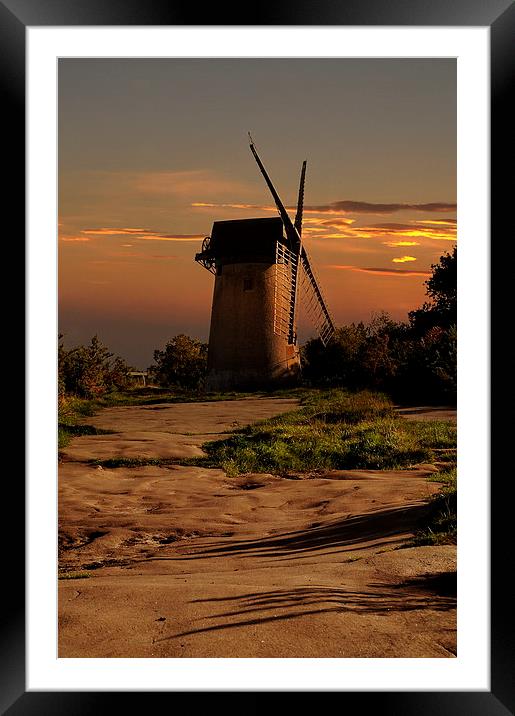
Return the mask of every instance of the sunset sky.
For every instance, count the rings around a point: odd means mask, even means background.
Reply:
[[[294,211],[302,160],[308,159],[303,236],[336,324],[370,320],[372,313],[383,310],[404,321],[408,311],[422,305],[431,264],[456,244],[456,62],[451,59],[95,59],[59,60],[59,325],[68,346],[87,342],[95,333],[116,353],[143,370],[151,363],[153,351],[179,332],[207,340],[214,277],[193,260],[214,221],[278,215],[248,145],[247,131],[251,131],[258,151],[283,201]],[[301,320],[301,340],[310,337],[309,325]]]

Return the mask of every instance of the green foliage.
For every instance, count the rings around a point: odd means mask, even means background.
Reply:
[[[91,573],[84,571],[71,571],[67,572],[63,572],[59,573],[58,578],[60,580],[69,580],[82,579],[91,578]]]
[[[441,446],[455,445],[455,429],[442,426],[432,431],[426,423],[410,422],[396,416],[391,402],[383,395],[368,392],[352,393],[340,390],[325,391],[319,391],[305,397],[302,408],[250,426],[224,440],[211,442],[203,445],[207,458],[195,459],[194,464],[223,468],[230,475],[254,472],[290,473],[334,469],[394,469],[434,460],[434,449]]]
[[[81,431],[96,430],[93,426],[82,425],[81,422],[84,417],[90,417],[95,413],[93,401],[80,398],[64,393],[60,393],[58,404],[58,450],[67,446],[74,435],[87,433]]]
[[[443,485],[439,493],[433,496],[430,501],[428,513],[420,526],[413,539],[405,546],[456,544],[457,538],[457,474],[456,467],[450,467],[444,471],[437,473],[430,478],[431,481],[439,482]]]
[[[59,418],[60,422],[66,422],[70,424],[76,424],[78,418],[89,417],[94,415],[96,410],[95,401],[88,399],[80,398],[74,395],[65,395],[59,406]]]
[[[207,344],[183,334],[175,336],[168,342],[163,350],[154,350],[154,363],[149,369],[152,379],[162,387],[177,387],[183,389],[199,389],[203,387],[207,366]]]
[[[332,469],[386,469],[401,468],[423,462],[442,461],[440,450],[454,450],[456,443],[456,427],[447,421],[429,422],[414,422],[398,417],[390,400],[383,394],[366,391],[355,393],[335,389],[327,391],[300,390],[296,393],[302,400],[301,408],[246,427],[222,440],[208,442],[202,446],[207,456],[191,458],[118,457],[91,461],[92,464],[111,469],[122,467],[138,467],[146,465],[164,466],[176,464],[221,468],[230,476],[254,472],[271,472],[281,474]]]
[[[94,426],[85,424],[76,424],[63,422],[58,425],[58,448],[61,449],[67,445],[72,437],[88,435],[97,435],[112,434],[116,431],[98,428]]]
[[[64,427],[58,426],[58,450],[62,450],[64,448],[69,444],[71,437]]]
[[[247,397],[257,397],[256,393],[233,392],[221,393],[205,393],[198,389],[160,388],[156,386],[148,386],[144,388],[135,388],[122,391],[114,391],[106,394],[94,402],[100,407],[107,407],[137,405],[150,405],[164,403],[210,402],[241,399]]]
[[[445,470],[437,472],[427,479],[430,480],[428,481],[441,483],[444,487],[442,488],[443,492],[449,492],[456,491],[457,485],[457,470],[456,466],[448,466]]]
[[[177,464],[178,460],[176,459],[138,457],[113,457],[115,458],[99,459],[94,459],[87,462],[92,465],[98,466],[109,469],[125,467],[135,468],[149,465],[158,466],[169,464]]]
[[[131,369],[122,358],[114,356],[100,340],[97,335],[93,336],[89,345],[85,346],[81,345],[68,350],[65,349],[60,334],[58,348],[58,361],[59,395],[60,400],[69,395],[77,396],[81,398],[90,399],[99,397],[111,390],[125,388],[128,384],[127,372]]]
[[[82,423],[84,418],[94,415],[102,396],[109,391],[126,385],[129,368],[121,358],[114,358],[95,335],[92,339],[90,345],[73,348],[69,350],[65,349],[60,334],[58,348],[58,449],[61,450],[69,444],[71,438],[80,435],[105,434],[113,432]]]
[[[457,428],[455,424],[449,421],[438,421],[428,420],[426,421],[407,421],[405,429],[415,435],[418,442],[422,447],[429,447],[434,450],[452,450],[456,448],[457,440]]]

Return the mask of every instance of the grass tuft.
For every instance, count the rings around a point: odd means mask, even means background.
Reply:
[[[114,458],[88,460],[88,464],[104,468],[111,469],[126,467],[135,468],[149,465],[158,466],[170,464],[178,464],[178,459],[173,459],[154,457],[112,457]]]
[[[112,433],[113,431],[100,429],[82,422],[85,417],[90,417],[95,414],[95,410],[93,401],[78,398],[70,396],[60,397],[59,403],[58,418],[58,449],[60,450],[68,445],[72,437],[83,435],[102,434]]]
[[[63,572],[58,575],[58,580],[69,580],[82,579],[91,578],[91,573],[84,571],[71,571],[69,572]]]
[[[200,391],[174,390],[167,388],[162,388],[149,386],[122,391],[114,391],[106,394],[101,397],[96,399],[95,404],[98,407],[106,407],[127,406],[150,405],[164,403],[205,402],[210,402],[224,400],[234,400],[249,397],[260,397],[253,393],[238,392],[234,391],[225,393],[208,393]]]
[[[252,472],[274,472],[280,474],[292,472],[337,469],[396,469],[434,460],[436,448],[455,446],[456,431],[454,427],[442,421],[434,430],[425,422],[411,422],[397,416],[390,400],[384,395],[366,391],[351,393],[341,390],[306,391],[302,397],[301,408],[249,426],[223,440],[209,442],[203,445],[207,458],[193,459],[190,464],[222,468],[230,476]]]
[[[432,497],[429,504],[429,511],[408,546],[456,544],[457,538],[457,474],[456,467],[451,467],[432,475],[428,480],[442,484],[441,491]]]

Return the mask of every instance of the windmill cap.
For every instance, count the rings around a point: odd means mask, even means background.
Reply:
[[[262,235],[266,232],[266,234],[273,233],[282,235],[282,230],[283,226],[281,218],[276,216],[276,217],[255,218],[245,219],[229,220],[215,221],[213,225],[212,238],[216,235],[227,236],[246,231]]]
[[[246,261],[275,261],[276,242],[284,243],[283,224],[279,216],[272,218],[261,218],[219,221],[214,222],[208,251],[209,255],[223,262]]]

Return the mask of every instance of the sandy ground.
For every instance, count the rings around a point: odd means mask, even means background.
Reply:
[[[200,444],[222,432],[296,407],[291,399],[246,399],[237,401],[111,408],[86,421],[116,434],[74,438],[59,469],[59,547],[61,571],[88,571],[90,578],[59,580],[59,657],[451,657],[456,655],[456,554],[453,546],[394,549],[406,542],[425,507],[425,499],[439,488],[425,479],[435,468],[429,464],[405,471],[331,471],[321,476],[290,479],[260,474],[228,479],[222,471],[179,466],[102,469],[83,462],[91,458],[123,456],[176,457],[202,454]],[[421,408],[416,415],[431,419]]]
[[[455,423],[457,422],[456,410],[445,406],[419,406],[415,407],[399,407],[396,409],[397,413],[408,420],[421,421],[434,420],[449,421]]]

